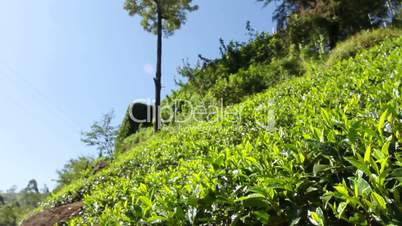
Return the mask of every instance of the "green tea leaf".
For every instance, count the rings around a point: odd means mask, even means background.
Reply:
[[[373,200],[375,200],[375,202],[379,204],[379,205],[382,209],[386,209],[386,203],[383,197],[377,193],[376,192],[372,192],[371,195]]]
[[[148,197],[144,196],[140,196],[139,199],[147,208],[151,208],[153,204],[152,202]]]
[[[261,194],[257,193],[255,193],[245,196],[239,198],[234,201],[237,202],[246,200],[251,199],[258,199],[265,198],[265,196]]]
[[[382,134],[386,118],[387,118],[388,112],[388,108],[380,117],[378,124],[378,128],[377,126],[379,133],[381,133]]]
[[[389,151],[390,143],[392,142],[388,141],[383,145],[383,146],[381,150],[381,151],[387,158],[389,155]]]
[[[257,219],[263,224],[268,224],[269,222],[270,216],[266,211],[262,211],[263,210],[259,211],[255,211],[253,212]]]
[[[355,167],[360,170],[363,171],[366,175],[370,176],[371,174],[369,167],[364,163],[361,162],[352,157],[345,157],[346,160]]]
[[[365,152],[364,157],[364,162],[370,162],[371,152],[371,145],[368,145]]]
[[[348,191],[345,185],[343,184],[339,184],[334,187],[336,191],[337,191],[342,194],[346,196],[350,196],[349,195]]]
[[[340,203],[339,204],[337,209],[338,217],[338,218],[342,218],[341,217],[348,204],[347,202],[342,202]]]

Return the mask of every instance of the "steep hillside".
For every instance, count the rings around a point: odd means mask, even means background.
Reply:
[[[402,107],[402,38],[396,38],[382,43],[349,59],[335,64],[329,68],[314,66],[304,76],[284,81],[263,93],[249,98],[237,105],[226,108],[211,120],[180,126],[170,126],[158,134],[143,142],[133,145],[130,151],[120,154],[108,169],[87,179],[78,181],[54,194],[42,207],[48,208],[82,200],[84,207],[82,215],[70,220],[69,225],[123,225],[148,224],[173,225],[261,225],[346,225],[350,224],[367,225],[402,225],[402,205],[400,195],[402,191],[402,117],[401,113]]]

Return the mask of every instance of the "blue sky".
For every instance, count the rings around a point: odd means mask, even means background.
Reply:
[[[119,124],[128,104],[135,99],[153,98],[154,91],[151,72],[155,63],[156,38],[141,29],[138,17],[129,17],[123,9],[123,0],[38,0],[34,1],[20,0],[0,0],[0,167],[0,191],[15,185],[22,189],[32,177],[40,183],[53,187],[57,169],[61,169],[66,161],[81,155],[96,155],[96,150],[87,147],[80,142],[80,132],[87,129],[93,121],[100,119],[103,114],[114,109],[116,117],[115,124]],[[271,20],[273,7],[265,8],[254,0],[195,0],[201,9],[189,15],[187,24],[173,36],[164,40],[163,77],[164,95],[175,89],[174,78],[178,76],[175,69],[182,64],[182,59],[188,59],[194,63],[199,53],[208,57],[217,57],[219,53],[219,39],[243,41],[247,39],[245,28],[246,20],[251,21],[254,28],[260,31],[271,31],[274,26]]]

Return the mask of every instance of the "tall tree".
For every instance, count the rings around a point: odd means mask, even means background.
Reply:
[[[35,179],[31,179],[28,183],[27,187],[23,190],[26,192],[39,193],[38,184],[36,180]]]
[[[174,31],[180,28],[186,21],[187,13],[197,10],[198,6],[192,4],[192,0],[126,0],[125,2],[124,9],[127,10],[130,16],[140,15],[142,18],[141,26],[147,31],[157,35],[157,54],[156,75],[154,79],[155,89],[155,120],[154,129],[156,133],[160,129],[161,121],[160,112],[161,92],[162,84],[161,86],[162,70],[162,39],[163,33],[166,37],[173,35]]]

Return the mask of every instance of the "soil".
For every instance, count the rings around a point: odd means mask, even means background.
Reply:
[[[56,224],[62,225],[63,223],[67,221],[73,217],[78,215],[82,210],[83,207],[82,202],[76,202],[74,203],[65,205],[53,208],[54,209],[45,210],[42,212],[35,215],[24,221],[21,225],[24,226],[52,226]]]

